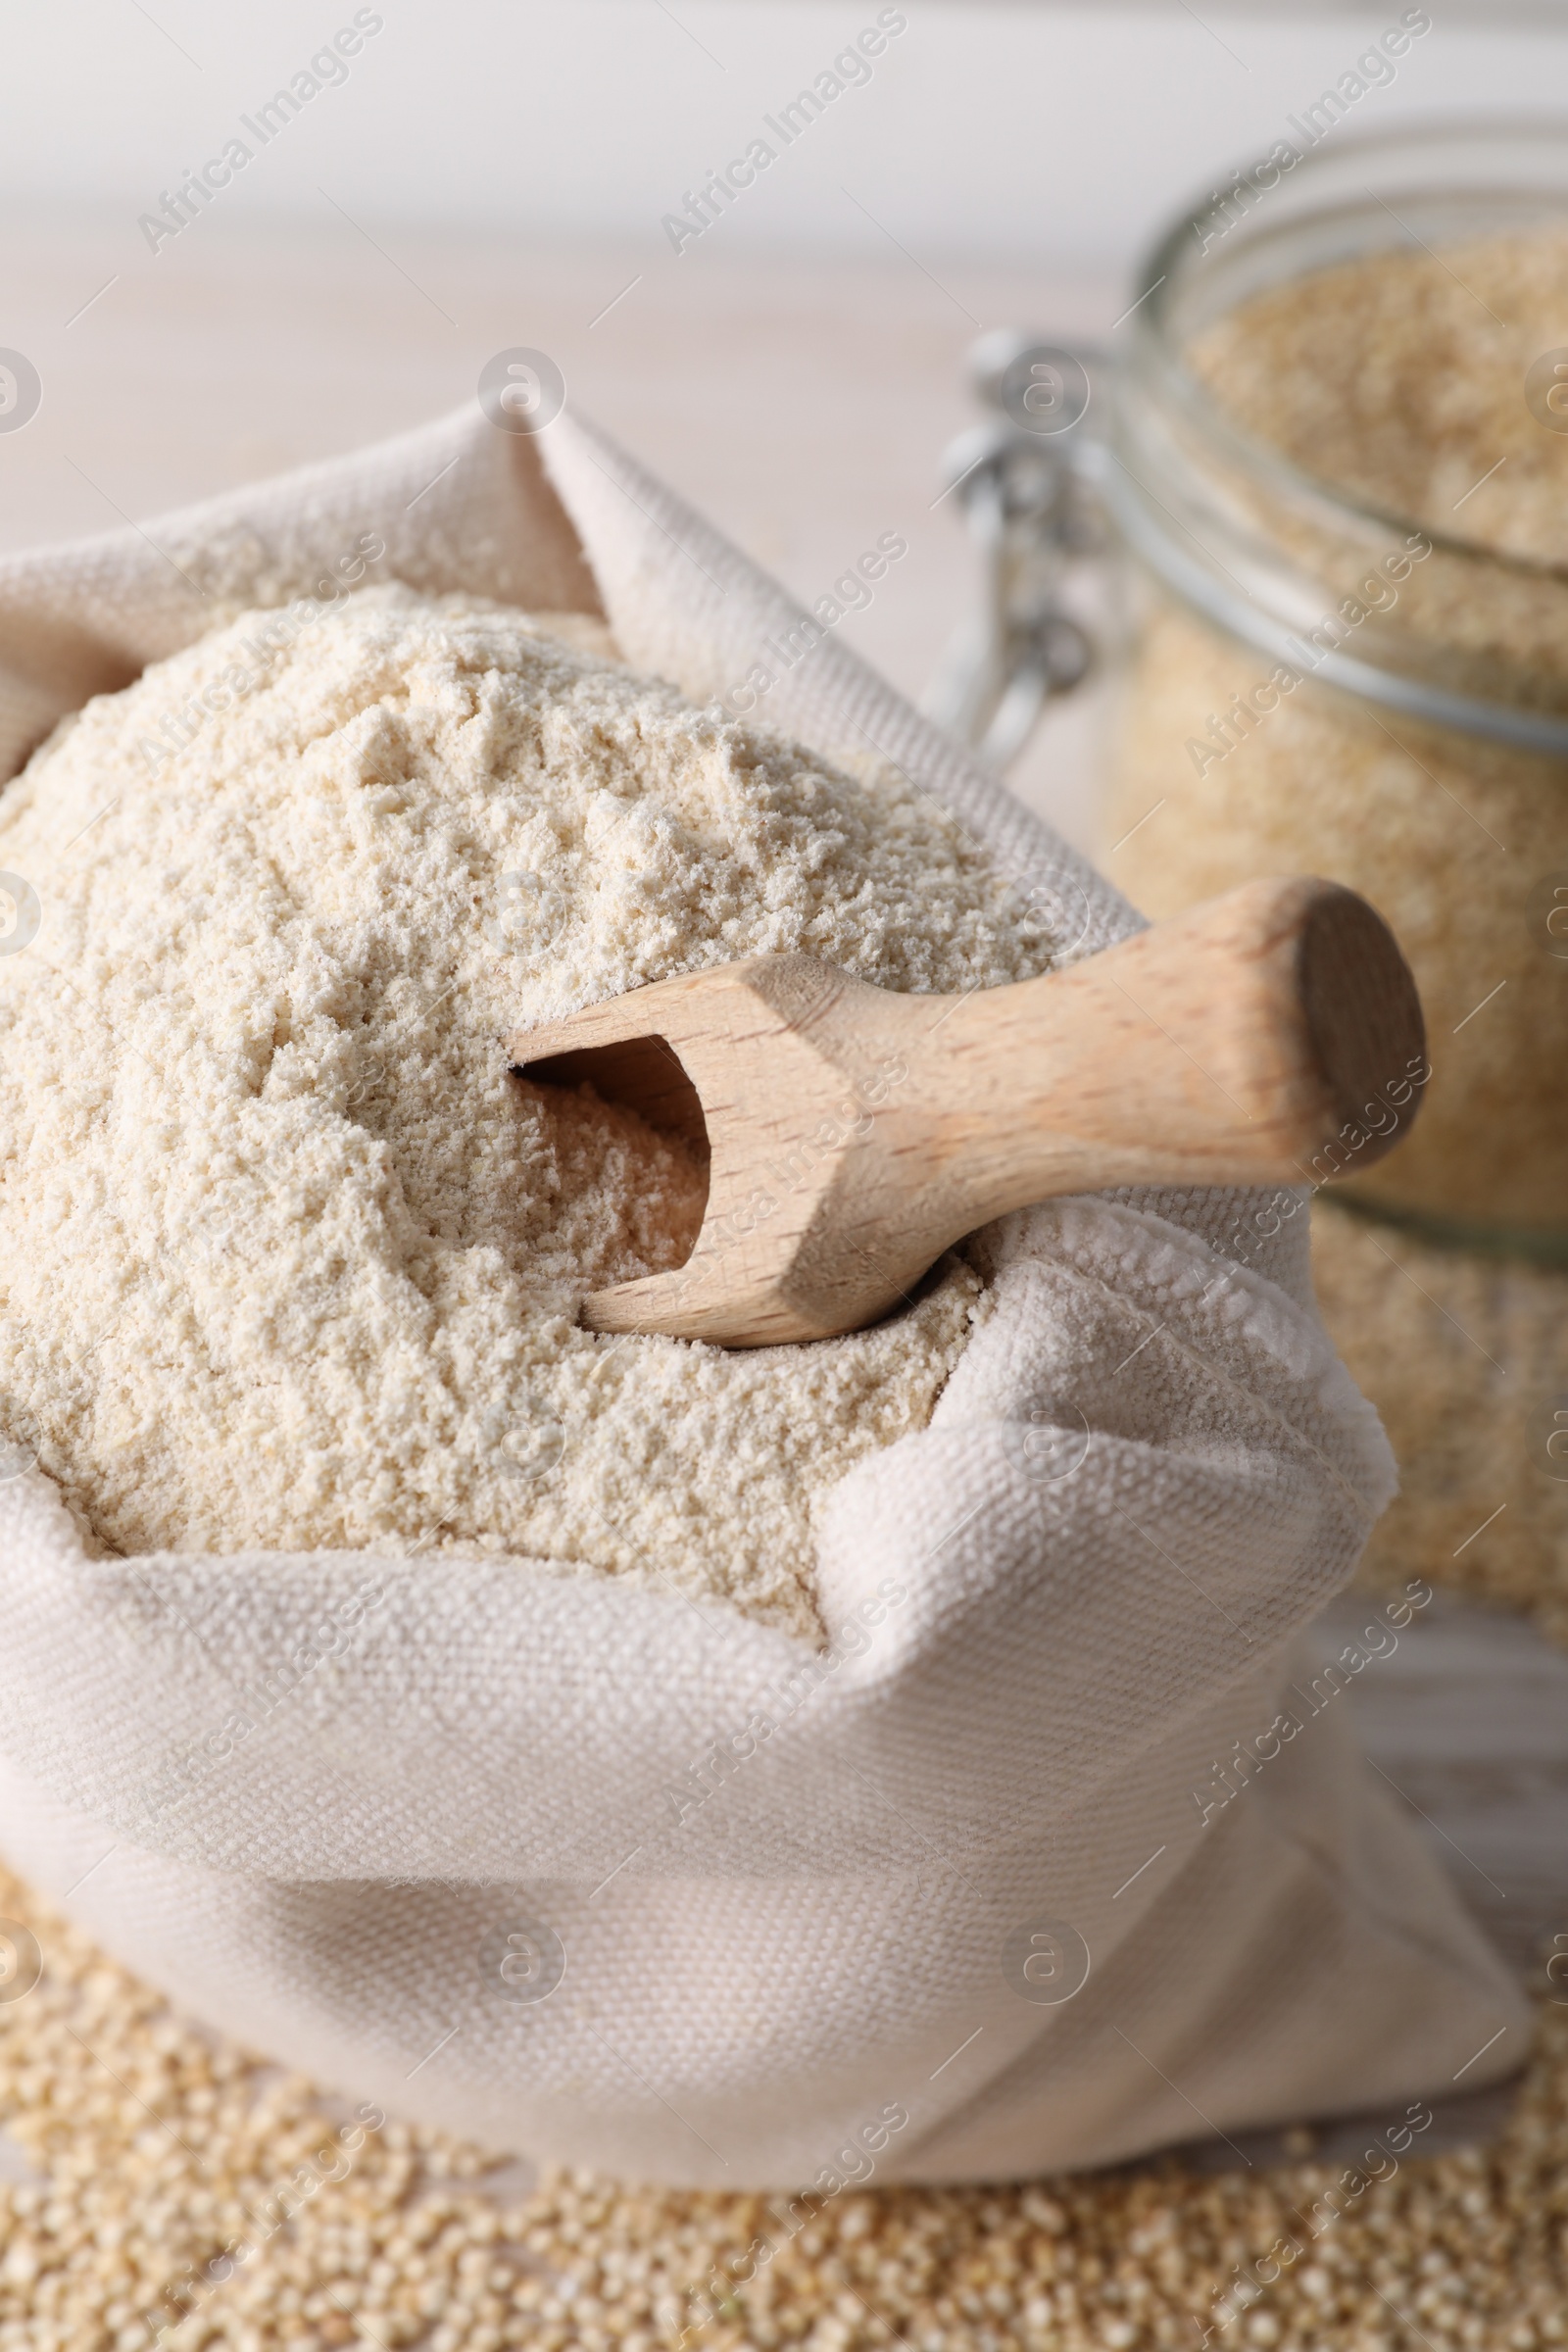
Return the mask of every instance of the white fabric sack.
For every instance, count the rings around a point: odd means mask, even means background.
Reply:
[[[1522,2003],[1410,1826],[1356,1752],[1345,1699],[1292,1695],[1294,1637],[1347,1579],[1394,1481],[1388,1446],[1318,1323],[1307,1279],[1304,1201],[1212,1193],[1065,1200],[1007,1218],[986,1237],[999,1297],[924,1430],[862,1463],[832,1495],[818,1555],[827,1653],[717,1606],[518,1563],[348,1554],[88,1558],[51,1483],[35,1468],[0,1486],[0,1840],[13,1863],[137,1971],[198,2016],[346,2092],[504,2148],[665,2183],[777,2187],[855,2177],[949,2181],[1106,2163],[1212,2132],[1404,2106],[1465,2073],[1467,2090],[1510,2072],[1523,2053]],[[627,659],[704,700],[741,681],[801,609],[660,483],[571,414],[529,440],[468,412],[415,434],[152,524],[0,565],[0,774],[9,775],[57,717],[250,602],[283,605],[368,539],[386,543],[368,575],[550,610],[605,610]],[[1081,956],[1136,926],[1116,893],[828,634],[765,695],[757,713],[830,756],[875,748],[958,815]],[[1292,1709],[1302,1726],[1222,1802],[1218,1768]]]

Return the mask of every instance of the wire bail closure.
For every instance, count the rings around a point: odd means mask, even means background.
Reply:
[[[1062,594],[1073,569],[1107,552],[1107,533],[1086,455],[1092,432],[1086,421],[1107,363],[1101,351],[1072,349],[1007,328],[983,336],[967,354],[971,384],[993,417],[961,434],[943,455],[948,493],[956,491],[983,564],[981,610],[954,633],[923,700],[924,711],[997,769],[1005,769],[1024,747],[1049,701],[1077,687],[1094,668],[1098,648]]]

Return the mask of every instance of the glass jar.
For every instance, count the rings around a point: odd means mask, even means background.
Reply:
[[[1429,1024],[1430,1078],[1411,1133],[1365,1175],[1349,1164],[1314,1219],[1320,1292],[1335,1336],[1391,1428],[1406,1488],[1379,1539],[1384,1559],[1426,1572],[1458,1549],[1502,1597],[1568,1602],[1568,522],[1556,547],[1530,545],[1532,479],[1550,475],[1556,514],[1568,515],[1568,350],[1520,351],[1515,418],[1495,360],[1517,329],[1491,308],[1472,240],[1548,232],[1541,267],[1558,269],[1560,334],[1568,340],[1568,125],[1439,126],[1330,145],[1287,163],[1284,145],[1160,239],[1140,277],[1111,431],[1096,455],[1101,487],[1133,562],[1136,619],[1098,854],[1106,872],[1151,915],[1162,915],[1257,874],[1300,869],[1343,879],[1386,913],[1415,969]],[[1503,443],[1491,473],[1413,514],[1391,491],[1408,415],[1456,416],[1455,452],[1479,416],[1449,333],[1432,352],[1446,372],[1409,396],[1427,331],[1422,302],[1393,266],[1356,313],[1350,279],[1305,280],[1404,249],[1428,288],[1440,270],[1496,322],[1487,386]],[[1303,450],[1299,393],[1317,354],[1344,397]],[[1295,366],[1292,456],[1267,431],[1286,366]]]

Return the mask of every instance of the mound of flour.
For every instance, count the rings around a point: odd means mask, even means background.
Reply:
[[[951,991],[1026,977],[1050,958],[977,848],[891,771],[852,778],[769,732],[721,719],[610,659],[600,625],[386,588],[348,597],[258,670],[252,613],[66,720],[0,799],[0,866],[37,893],[37,936],[0,960],[0,1337],[8,1434],[31,1445],[98,1544],[121,1552],[477,1545],[571,1568],[655,1578],[810,1631],[813,1502],[860,1457],[925,1422],[983,1301],[977,1277],[956,1264],[920,1302],[875,1330],[816,1345],[738,1353],[662,1338],[601,1339],[574,1320],[585,1291],[680,1262],[701,1220],[702,1181],[681,1151],[622,1110],[512,1076],[502,1041],[517,1028],[680,971],[760,952],[806,950],[895,989]]]

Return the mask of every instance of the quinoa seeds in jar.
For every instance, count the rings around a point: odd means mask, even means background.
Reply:
[[[1415,1130],[1374,1170],[1357,1174],[1350,1138],[1341,1185],[1313,1205],[1320,1297],[1338,1343],[1390,1424],[1405,1488],[1374,1539],[1373,1563],[1466,1577],[1504,1597],[1562,1558],[1567,1528],[1568,1364],[1568,124],[1436,127],[1274,157],[1166,236],[1149,262],[1105,475],[1106,496],[1136,562],[1137,629],[1100,852],[1110,876],[1152,917],[1262,873],[1315,870],[1362,891],[1389,918],[1414,967],[1427,1012],[1431,1066]],[[1407,1118],[1396,1073],[1371,1122]]]

